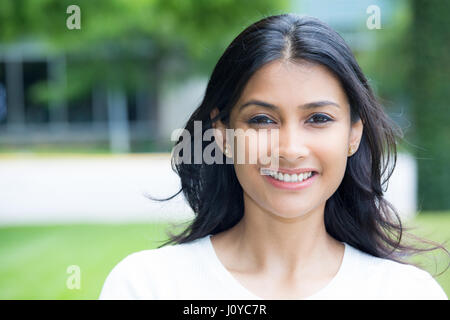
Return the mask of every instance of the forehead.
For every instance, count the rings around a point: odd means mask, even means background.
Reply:
[[[347,97],[338,78],[324,66],[307,62],[298,63],[277,60],[265,65],[256,72],[247,83],[237,104],[238,106],[250,99],[257,99],[274,104],[285,110],[307,103],[324,100],[334,101],[339,104],[344,111],[349,109]],[[233,111],[238,112],[237,107]]]

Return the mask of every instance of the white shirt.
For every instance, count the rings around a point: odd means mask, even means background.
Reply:
[[[222,300],[260,300],[263,299],[248,290],[226,269],[217,256],[209,235],[188,243],[173,245],[155,249],[145,250],[130,254],[117,264],[109,274],[103,286],[99,299],[166,299],[171,300],[178,299],[193,300],[200,299],[209,300],[213,299]],[[340,268],[332,280],[323,288],[306,299],[358,299],[448,299],[444,291],[429,273],[411,265],[406,265],[386,259],[378,258],[365,253],[344,242],[345,248],[344,255]]]

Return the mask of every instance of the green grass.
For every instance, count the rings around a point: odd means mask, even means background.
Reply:
[[[161,240],[166,240],[165,228],[167,224],[128,224],[124,225],[79,225],[57,226],[0,227],[0,299],[97,299],[106,276],[119,261],[129,254],[141,250],[154,248],[159,245]],[[450,239],[450,214],[428,213],[419,216],[413,223],[421,228],[414,232],[429,239],[442,242]],[[66,282],[69,276],[66,270],[69,265],[76,265],[80,267],[81,273],[81,289],[67,289]],[[450,269],[436,279],[450,297]],[[427,258],[423,257],[416,261],[423,263],[431,274],[435,273],[433,265]],[[449,262],[443,254],[438,254],[438,266],[442,268]]]
[[[129,254],[141,250],[154,248],[161,244],[157,241],[167,240],[163,224],[128,224],[126,225],[83,225],[49,226],[11,227],[0,228],[0,299],[97,299],[106,276],[119,261]],[[81,288],[69,290],[65,284],[69,276],[66,269],[71,265],[76,265],[80,267],[81,279]]]
[[[428,212],[418,215],[415,220],[405,224],[408,227],[414,227],[415,229],[411,230],[412,233],[427,240],[431,240],[443,245],[446,249],[450,251],[450,212]],[[421,254],[414,257],[411,261],[432,274],[445,291],[448,297],[450,297],[450,266],[449,268],[450,259],[447,253],[443,250],[439,249],[440,250],[435,250],[430,253]]]

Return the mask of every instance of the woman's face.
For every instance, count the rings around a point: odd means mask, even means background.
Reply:
[[[339,81],[326,67],[308,63],[299,64],[283,61],[274,61],[264,66],[254,74],[247,84],[239,100],[230,113],[230,128],[247,133],[250,128],[256,133],[256,139],[242,139],[234,138],[234,164],[237,177],[244,191],[244,199],[262,209],[280,217],[293,218],[324,210],[326,200],[335,192],[343,179],[350,145],[356,150],[362,135],[362,124],[359,120],[353,127],[350,122],[350,107],[345,93]],[[261,175],[261,168],[274,167],[258,156],[263,154],[262,145],[267,156],[276,156],[279,172],[307,168],[311,168],[318,173],[311,178],[306,187],[298,188],[299,183],[280,182],[269,175]],[[269,143],[274,130],[278,130],[278,144]],[[238,154],[245,155],[245,162],[238,161]],[[250,161],[250,155],[256,156],[257,161]],[[216,128],[225,129],[220,121]],[[259,101],[254,104],[249,101]]]

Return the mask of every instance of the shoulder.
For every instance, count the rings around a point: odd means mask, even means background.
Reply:
[[[165,292],[171,288],[171,282],[175,283],[184,265],[192,264],[195,254],[198,249],[200,243],[200,239],[189,243],[173,245],[158,248],[139,251],[130,254],[117,263],[108,275],[104,283],[100,294],[99,299],[157,299],[165,294]]]
[[[443,299],[447,300],[447,297],[444,291],[437,281],[428,272],[413,265],[399,263],[391,260],[385,259],[384,263],[386,270],[386,278],[388,282],[390,290],[390,294],[394,297],[398,296],[403,299],[438,300]]]
[[[428,272],[413,265],[401,263],[390,259],[376,257],[349,246],[352,254],[352,262],[355,273],[358,269],[364,271],[358,272],[361,277],[361,283],[369,283],[380,299],[418,299],[422,300],[427,299],[448,299],[444,291],[439,284]]]
[[[144,250],[130,254],[117,263],[108,275],[104,283],[100,294],[99,299],[103,300],[116,299],[139,299],[142,297],[149,299],[154,299],[155,295],[154,291],[155,285],[154,275],[160,274],[158,260],[162,259],[167,260],[171,250],[168,246],[163,248]]]
[[[141,273],[148,273],[148,271],[157,271],[163,261],[169,261],[174,258],[173,249],[169,246],[166,247],[144,250],[136,252],[130,254],[124,258],[115,266],[111,272],[112,274],[121,275],[125,275],[129,276],[134,275],[141,275]]]
[[[171,266],[178,268],[186,262],[190,264],[192,263],[192,259],[200,253],[203,242],[204,238],[181,244],[169,245],[159,248],[144,250],[133,253],[127,256],[116,265],[115,269],[125,271],[144,272],[148,274],[149,271],[160,272],[167,272]]]

